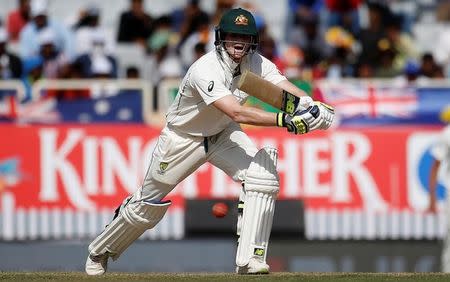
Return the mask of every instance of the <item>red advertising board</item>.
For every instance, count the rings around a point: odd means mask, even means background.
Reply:
[[[367,230],[365,213],[375,214],[373,226],[393,226],[396,222],[383,225],[384,216],[399,213],[423,214],[427,206],[424,165],[429,147],[439,128],[388,127],[366,129],[344,129],[316,132],[302,136],[295,136],[277,128],[261,130],[247,127],[248,133],[260,147],[268,145],[277,147],[279,151],[280,199],[299,199],[305,203],[306,221],[310,238],[341,237],[358,237],[353,229],[339,230],[328,226],[327,222],[353,221],[361,217],[362,229]],[[67,226],[73,223],[81,228],[79,213],[92,214],[105,213],[102,219],[86,225],[100,226],[108,219],[107,215],[129,194],[134,192],[140,185],[159,133],[159,129],[138,125],[93,125],[23,126],[6,124],[0,126],[0,218],[5,238],[28,237],[30,217],[40,218],[43,210],[50,214],[45,221],[58,222],[59,213],[65,214],[61,220]],[[214,167],[207,163],[177,187],[169,196],[174,203],[170,210],[183,216],[184,198],[213,198],[234,197],[238,195],[240,186]],[[59,232],[74,238],[83,233],[74,229]],[[11,226],[18,218],[24,218],[23,227]],[[34,223],[36,236],[43,232],[40,223]],[[182,237],[182,226],[175,226],[172,230],[178,230],[177,237]],[[181,220],[169,221],[168,225],[182,225]],[[376,230],[368,235],[362,230],[364,237],[377,236]],[[316,222],[321,220],[326,227],[314,226]],[[389,237],[397,231],[388,231],[382,233]],[[441,231],[439,227],[431,236],[438,236]],[[418,229],[417,224],[413,223],[408,230]],[[424,221],[414,217],[411,222]],[[426,235],[418,231],[416,236]],[[30,216],[30,210],[37,215]],[[405,231],[407,236],[413,231]]]

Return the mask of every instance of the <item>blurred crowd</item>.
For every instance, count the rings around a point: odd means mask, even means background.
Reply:
[[[413,24],[417,21],[423,11],[431,12],[435,21],[445,23],[449,20],[450,9],[447,1],[424,1],[394,0],[374,1],[352,0],[287,0],[286,25],[282,39],[275,39],[265,17],[255,1],[231,0],[217,0],[215,12],[203,11],[198,0],[187,0],[185,5],[155,18],[145,9],[143,0],[129,0],[129,8],[118,16],[118,26],[115,34],[108,33],[100,23],[101,15],[109,12],[93,4],[82,8],[74,22],[70,24],[60,22],[49,12],[47,0],[18,0],[16,9],[8,13],[6,19],[1,19],[0,36],[0,79],[21,79],[28,87],[41,78],[143,78],[156,85],[164,78],[180,78],[193,61],[214,48],[214,28],[224,10],[240,5],[254,13],[260,34],[259,52],[270,59],[291,79],[310,80],[324,78],[335,79],[345,77],[370,78],[393,78],[408,82],[433,78],[445,78],[450,76],[450,30],[443,29],[443,33],[431,43],[433,52],[420,50],[412,31]],[[116,44],[130,44],[140,46],[145,52],[143,67],[127,65],[124,72],[119,71],[120,59],[115,52]],[[7,46],[11,44],[18,47],[13,50]],[[426,9],[420,6],[422,2],[426,4]]]
[[[436,52],[422,51],[413,33],[413,25],[423,17],[422,13],[425,9],[432,17],[435,22],[449,20],[438,15],[437,11],[442,8],[448,12],[448,3],[444,1],[427,1],[422,8],[420,3],[426,1],[400,1],[324,0],[289,0],[290,10],[293,11],[286,35],[287,42],[295,51],[301,62],[293,66],[294,72],[308,71],[311,78],[329,78],[333,79],[344,77],[369,78],[393,78],[400,83],[411,83],[432,78],[444,78],[448,75],[445,71],[449,62],[450,46],[447,41],[436,38],[436,42],[431,43]],[[438,51],[442,53],[437,61],[436,55]],[[290,62],[286,57],[285,61]]]

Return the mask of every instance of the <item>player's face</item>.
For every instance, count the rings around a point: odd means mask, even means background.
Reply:
[[[226,34],[224,42],[225,42],[225,48],[231,57],[234,61],[239,62],[248,52],[250,48],[252,41],[252,37],[249,35],[235,34],[229,33],[231,34]]]

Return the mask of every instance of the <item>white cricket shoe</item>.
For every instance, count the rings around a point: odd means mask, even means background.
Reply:
[[[249,262],[247,265],[243,266],[237,266],[236,269],[236,273],[241,274],[269,274],[269,270],[270,268],[268,264],[259,260],[254,258],[250,258]]]
[[[102,255],[95,256],[91,255],[90,254],[87,258],[86,264],[85,266],[85,270],[88,275],[101,275],[105,273],[107,269],[108,258],[109,258],[107,254]]]

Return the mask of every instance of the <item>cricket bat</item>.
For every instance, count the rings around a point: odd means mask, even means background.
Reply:
[[[299,102],[300,98],[286,91],[274,84],[247,70],[242,73],[238,83],[238,89],[239,89],[254,97],[255,97],[264,102],[289,114],[293,114]]]

